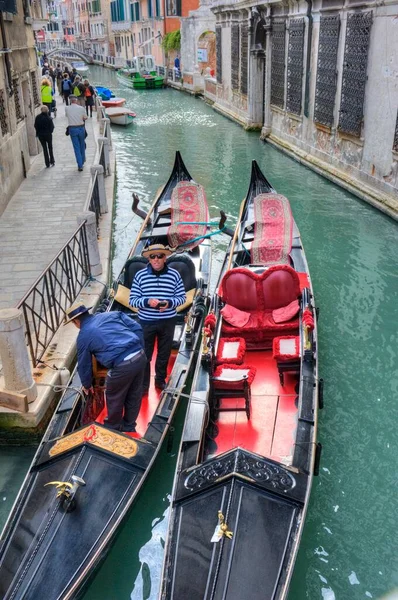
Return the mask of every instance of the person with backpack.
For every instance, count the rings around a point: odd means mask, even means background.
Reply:
[[[68,106],[69,104],[69,98],[72,92],[72,84],[69,78],[69,77],[68,73],[64,73],[61,87],[62,91],[62,94],[65,105]]]
[[[89,109],[90,111],[90,117],[92,117],[95,96],[95,92],[94,87],[90,85],[88,80],[86,78],[84,81],[85,91],[84,95],[85,97],[85,101],[86,113],[88,117],[89,115]]]
[[[77,99],[77,103],[84,108],[85,106],[85,86],[81,80],[80,76],[76,76],[73,82],[73,94]]]
[[[73,85],[75,79],[78,75],[77,71],[75,67],[73,67],[72,72],[70,74],[70,79]]]

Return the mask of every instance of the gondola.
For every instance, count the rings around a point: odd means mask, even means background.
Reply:
[[[203,189],[193,181],[177,151],[172,174],[147,214],[138,207],[138,197],[134,198],[134,211],[144,219],[137,239],[107,301],[101,305],[100,310],[120,310],[135,316],[128,305],[128,293],[135,273],[147,265],[140,253],[147,244],[172,242],[179,252],[169,257],[168,263],[180,272],[187,291],[187,302],[178,315],[175,330],[173,355],[170,360],[168,382],[165,390],[158,392],[153,385],[144,397],[137,423],[137,433],[126,434],[105,428],[102,423],[106,413],[104,398],[104,369],[96,363],[94,371],[94,394],[85,401],[76,371],[67,392],[62,397],[31,465],[2,534],[0,552],[0,596],[3,600],[32,599],[44,598],[48,600],[77,598],[109,549],[120,526],[131,509],[155,459],[168,430],[193,362],[196,346],[200,344],[201,329],[207,303],[207,290],[211,265],[211,242],[206,237],[210,231],[206,218],[197,219],[204,222],[192,242],[192,230],[172,221],[175,215],[180,215],[178,201],[184,202],[184,192],[197,199],[203,216],[208,217]]]
[[[247,198],[242,203],[236,229],[231,238],[209,314],[206,318],[200,354],[194,374],[175,476],[161,587],[159,597],[163,600],[222,600],[280,600],[286,597],[303,528],[313,476],[319,466],[320,446],[316,442],[317,415],[321,392],[318,377],[316,313],[308,268],[300,236],[287,199],[276,193],[254,160]]]

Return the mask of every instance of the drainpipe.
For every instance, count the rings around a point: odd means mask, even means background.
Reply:
[[[8,95],[11,97],[13,94],[11,67],[9,53],[10,55],[11,51],[7,46],[6,35],[4,23],[4,18],[3,13],[4,12],[0,11],[0,27],[2,38],[3,46],[1,50],[0,49],[0,54],[4,54],[6,71],[7,79],[6,77]]]
[[[312,44],[312,31],[313,27],[312,6],[312,0],[305,0],[307,1],[308,35],[307,52],[306,71],[305,86],[304,109],[304,114],[308,119],[309,113],[310,79],[311,56]]]

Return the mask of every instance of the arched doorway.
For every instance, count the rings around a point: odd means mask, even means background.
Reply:
[[[215,32],[209,30],[202,33],[199,37],[197,45],[197,55],[196,60],[199,67],[199,72],[203,75],[208,74],[215,77],[216,63],[216,39]]]

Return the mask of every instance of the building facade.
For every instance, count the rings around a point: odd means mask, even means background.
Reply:
[[[36,54],[34,32],[31,24],[36,20],[41,24],[44,16],[41,12],[41,8],[30,4],[29,0],[0,0],[0,27],[1,47],[6,50],[0,56],[0,214],[4,211],[9,201],[20,185],[30,165],[30,156],[38,154],[38,147],[34,127],[35,115],[40,105],[40,86],[38,62]]]
[[[222,0],[212,7],[216,20],[217,76],[211,83],[216,107],[248,127],[261,129],[262,136],[353,192],[385,205],[387,211],[395,206],[398,186],[398,40],[397,1],[393,0],[382,3],[347,0],[315,0],[311,2],[246,4],[242,2],[226,2]]]

